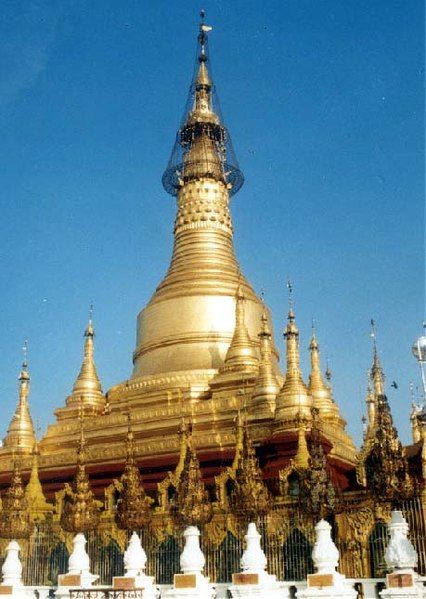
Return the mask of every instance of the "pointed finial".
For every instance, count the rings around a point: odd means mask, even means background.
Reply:
[[[311,326],[312,334],[311,341],[309,347],[310,350],[313,351],[318,350],[319,348],[316,336],[316,331],[314,319],[312,316],[311,322]]]
[[[28,339],[24,340],[24,344],[22,349],[23,351],[23,365],[27,366],[28,350]]]
[[[93,321],[93,312],[94,310],[93,303],[90,304],[89,313],[88,324],[85,330],[84,335],[86,337],[91,337],[93,338],[95,334],[94,332]]]
[[[288,291],[289,314],[289,318],[291,318],[291,316],[294,316],[294,312],[293,291],[293,284],[291,280],[287,278],[287,282],[286,284]]]
[[[207,62],[207,56],[205,46],[207,38],[206,34],[212,30],[211,26],[205,24],[205,11],[204,9],[200,11],[200,17],[199,34],[198,38],[200,45],[200,53],[198,59],[200,63]]]
[[[20,372],[19,379],[22,383],[24,381],[28,381],[30,378],[28,370],[28,340],[25,340],[22,348],[23,356],[22,370]]]
[[[373,345],[375,353],[377,351],[376,338],[377,338],[376,325],[376,324],[373,318],[370,321],[371,327],[371,331],[370,335],[373,341]]]
[[[88,323],[84,331],[84,340],[83,361],[78,375],[75,381],[71,395],[66,400],[67,406],[73,406],[75,410],[81,401],[85,406],[89,406],[98,413],[104,412],[106,404],[105,397],[102,391],[102,387],[97,372],[94,359],[94,344],[95,330],[93,324],[93,303],[89,307]]]
[[[371,331],[370,335],[373,341],[373,364],[371,370],[371,378],[373,382],[374,386],[374,392],[378,395],[384,395],[384,379],[379,357],[377,349],[377,334],[375,321],[371,318]]]

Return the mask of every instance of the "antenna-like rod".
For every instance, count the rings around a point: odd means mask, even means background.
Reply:
[[[372,318],[370,322],[371,324],[371,331],[370,335],[373,341],[373,346],[374,354],[377,354],[377,335],[376,324],[374,320]]]
[[[287,283],[286,284],[288,290],[288,294],[289,312],[292,313],[293,311],[294,306],[293,295],[293,284],[291,280],[289,279],[287,279]]]
[[[23,366],[26,367],[27,367],[28,361],[27,363],[28,357],[28,341],[27,338],[24,342],[22,349],[23,353]]]

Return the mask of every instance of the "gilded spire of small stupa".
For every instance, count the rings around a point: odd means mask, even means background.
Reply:
[[[245,322],[245,298],[240,284],[236,292],[236,308],[235,327],[232,340],[227,352],[224,363],[219,372],[237,371],[240,372],[253,372],[258,369],[259,361],[256,347],[250,338]]]
[[[324,382],[321,370],[320,364],[320,360],[319,345],[316,336],[316,332],[314,326],[312,328],[312,334],[311,341],[309,347],[311,358],[311,371],[309,379],[309,388],[311,391],[328,391],[328,387]]]
[[[311,361],[311,370],[308,389],[312,396],[314,405],[320,412],[321,416],[329,416],[331,415],[339,417],[339,411],[337,406],[333,400],[332,393],[330,385],[325,382],[322,374],[320,362],[320,352],[315,329],[313,325],[312,330],[312,338],[309,346]]]
[[[91,305],[88,324],[85,330],[84,335],[85,340],[84,345],[84,355],[82,364],[77,378],[74,384],[72,393],[67,399],[67,406],[76,406],[81,405],[92,408],[101,414],[105,407],[105,398],[103,394],[100,380],[98,376],[94,360],[94,342],[95,332],[92,319],[93,309]]]
[[[377,402],[377,398],[373,391],[370,380],[368,381],[367,390],[366,400],[367,408],[367,431],[366,429],[367,436],[371,436],[373,434],[376,427]]]
[[[2,509],[0,512],[0,538],[11,539],[16,539],[27,538],[30,533],[30,522],[28,504],[22,482],[20,465],[17,459],[15,460],[11,483],[9,487],[2,496]]]
[[[120,479],[121,486],[120,497],[117,504],[116,519],[117,525],[121,528],[130,531],[134,531],[141,528],[145,525],[149,517],[149,508],[152,501],[145,493],[142,482],[140,472],[135,460],[135,453],[134,438],[131,423],[131,416],[129,411],[128,418],[128,428],[126,442],[126,461],[123,474]]]
[[[371,323],[371,335],[373,342],[373,363],[371,369],[371,378],[373,386],[375,396],[384,395],[384,378],[383,371],[381,366],[377,348],[377,339],[376,326],[374,321],[372,318]]]
[[[305,431],[307,424],[307,420],[300,415],[298,415],[296,422],[297,423],[298,441],[297,450],[296,454],[293,459],[293,464],[296,470],[307,470],[309,466],[309,460],[310,456],[307,444]]]
[[[296,324],[295,315],[293,307],[292,287],[292,283],[288,281],[289,299],[289,304],[288,323],[284,335],[286,345],[287,355],[286,353],[287,365],[285,379],[284,383],[277,397],[276,419],[281,420],[283,416],[291,416],[296,417],[297,414],[303,415],[310,419],[313,402],[306,385],[303,380],[300,364],[299,343],[299,331]]]
[[[47,502],[45,497],[39,477],[38,465],[39,451],[38,441],[36,440],[33,448],[32,457],[32,464],[30,477],[25,490],[25,496],[28,503],[32,520],[38,519],[53,510],[53,506]]]
[[[30,413],[28,399],[30,388],[30,375],[28,370],[27,355],[28,345],[26,340],[23,347],[24,355],[24,359],[19,377],[19,398],[17,408],[8,428],[6,436],[3,441],[3,446],[9,448],[25,453],[31,453],[36,440],[34,428]]]
[[[86,455],[86,443],[84,435],[83,418],[83,406],[81,405],[79,409],[79,415],[80,433],[77,448],[77,468],[75,476],[71,486],[66,482],[62,511],[60,521],[62,528],[67,531],[76,533],[85,532],[96,528],[99,521],[99,509],[91,489],[85,465]]]
[[[252,406],[267,407],[274,411],[275,407],[275,399],[280,389],[277,379],[273,371],[272,360],[272,350],[271,333],[269,327],[266,309],[264,306],[261,318],[261,329],[258,336],[260,343],[260,354],[259,371],[253,391],[252,396]]]

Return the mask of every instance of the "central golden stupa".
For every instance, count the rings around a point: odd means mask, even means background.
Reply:
[[[329,459],[344,488],[346,474],[355,464],[355,446],[345,430],[345,423],[333,398],[330,386],[321,373],[317,340],[314,335],[310,345],[312,369],[308,384],[303,381],[299,363],[299,335],[294,312],[290,309],[285,336],[287,347],[287,367],[280,372],[269,310],[242,273],[235,255],[230,202],[243,184],[243,175],[234,156],[229,133],[221,116],[214,86],[210,76],[207,33],[210,29],[202,23],[198,37],[197,64],[187,106],[163,180],[164,189],[177,199],[173,253],[168,271],[137,319],[136,349],[133,354],[133,370],[130,378],[103,393],[94,362],[94,329],[91,319],[86,330],[83,365],[65,405],[56,410],[57,423],[50,425],[40,444],[39,473],[48,497],[71,478],[74,468],[79,409],[84,412],[87,443],[87,464],[95,492],[99,495],[121,470],[124,463],[127,415],[130,411],[135,435],[135,449],[147,488],[152,489],[177,462],[179,450],[178,431],[182,415],[192,419],[196,443],[205,476],[210,478],[232,460],[235,443],[234,423],[237,410],[246,409],[253,439],[270,457],[266,470],[272,476],[296,455],[301,431],[309,429],[312,408],[316,407],[324,424],[325,442],[329,449]],[[35,439],[27,402],[29,374],[25,393],[6,437],[0,457],[5,472],[12,452],[19,448],[24,455],[32,452]]]

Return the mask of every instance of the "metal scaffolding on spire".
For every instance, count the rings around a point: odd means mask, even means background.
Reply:
[[[176,139],[169,162],[162,178],[163,187],[169,194],[177,196],[180,188],[188,181],[204,179],[212,179],[224,183],[232,196],[243,186],[244,178],[234,154],[229,133],[225,126],[221,114],[219,102],[211,76],[210,60],[208,50],[208,34],[213,28],[204,22],[205,12],[201,11],[200,15],[201,19],[197,41],[197,55],[195,72],[190,88],[182,122],[177,134]]]

